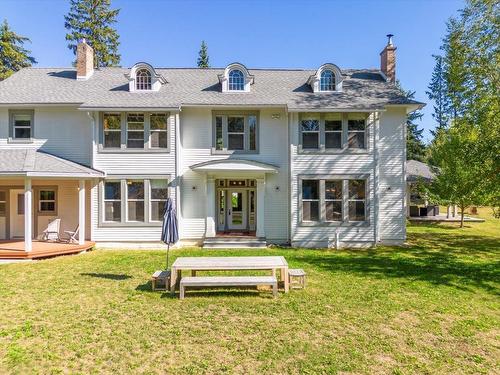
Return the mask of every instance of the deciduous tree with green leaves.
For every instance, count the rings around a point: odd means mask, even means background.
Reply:
[[[0,27],[0,80],[6,79],[15,72],[22,68],[31,66],[32,64],[36,64],[35,58],[30,55],[32,52],[24,48],[25,42],[30,42],[29,38],[17,34],[9,27],[7,20],[4,20]]]
[[[199,53],[199,56],[197,60],[197,66],[200,68],[209,68],[210,66],[209,62],[208,49],[206,44],[205,41],[202,41]]]
[[[65,26],[69,31],[66,35],[66,40],[69,41],[68,48],[72,50],[75,55],[78,43],[84,38],[94,51],[94,67],[118,66],[121,57],[118,52],[119,40],[119,36],[116,30],[112,27],[117,21],[116,19],[119,13],[120,9],[110,9],[110,0],[71,0],[71,7],[69,12],[65,17]]]

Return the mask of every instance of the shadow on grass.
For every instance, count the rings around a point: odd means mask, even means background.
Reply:
[[[409,246],[404,248],[382,247],[366,250],[336,250],[320,254],[316,253],[301,253],[296,259],[329,272],[353,273],[384,278],[403,278],[413,281],[424,281],[470,291],[474,288],[480,288],[494,295],[499,295],[500,265],[500,242],[497,238],[476,236],[460,236],[452,237],[448,234],[432,233],[413,233],[409,240]]]
[[[186,290],[185,295],[185,299],[198,298],[206,298],[229,297],[258,297],[269,298],[273,299],[272,291],[259,290],[255,289],[241,289],[234,288],[230,289],[226,289],[222,290],[214,289],[192,289]],[[162,294],[162,298],[179,298],[179,293],[177,290],[174,296],[172,296],[169,291]],[[279,293],[278,296],[279,299]]]
[[[99,273],[80,273],[81,276],[87,276],[112,280],[124,280],[132,278],[132,276],[124,274],[119,274]]]

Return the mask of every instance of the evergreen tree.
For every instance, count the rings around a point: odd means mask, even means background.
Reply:
[[[435,65],[432,75],[431,81],[426,92],[430,100],[434,100],[434,104],[433,108],[434,112],[432,115],[437,122],[435,130],[431,130],[432,135],[435,137],[437,133],[446,129],[448,125],[450,117],[450,99],[448,91],[447,84],[445,77],[445,68],[442,56],[434,55]]]
[[[419,109],[408,114],[406,119],[407,131],[407,160],[413,160],[424,161],[426,154],[426,147],[422,139],[423,137],[423,128],[419,130],[418,124],[415,122],[423,117],[423,114]],[[404,96],[408,99],[414,100],[415,95],[415,91],[407,91],[402,88],[399,81],[397,80],[396,85]]]
[[[208,50],[205,41],[202,41],[199,53],[199,56],[197,60],[197,66],[200,68],[208,68],[210,67],[209,62]]]
[[[82,39],[86,39],[87,43],[94,49],[94,63],[95,67],[100,67],[115,66],[119,64],[121,56],[118,52],[119,40],[119,36],[116,30],[112,26],[115,22],[120,9],[110,9],[110,0],[71,0],[71,7],[69,12],[65,17],[65,26],[69,31],[66,35],[66,40],[69,41],[68,48],[76,54],[77,45]]]
[[[29,38],[16,34],[9,26],[5,19],[0,27],[0,80],[6,79],[15,72],[22,68],[31,66],[32,64],[36,64],[36,59],[29,55],[31,52],[23,47],[24,43],[31,42]]]

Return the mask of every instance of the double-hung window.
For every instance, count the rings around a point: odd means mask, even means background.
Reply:
[[[133,148],[144,149],[144,114],[140,113],[128,113],[127,116],[127,148]]]
[[[365,114],[320,113],[314,114],[307,114],[303,113],[300,117],[299,127],[300,135],[300,150],[311,152],[338,152],[345,149],[366,149],[366,126],[367,118]]]
[[[7,195],[6,191],[0,191],[0,217],[5,217],[6,215],[6,203]]]
[[[33,110],[12,110],[10,113],[10,138],[14,140],[25,141],[29,141],[33,138],[34,112]]]
[[[301,198],[300,196],[301,219],[303,223],[308,225],[315,224],[339,224],[348,223],[365,222],[367,215],[366,211],[367,183],[367,179],[333,178],[305,178],[300,180]]]
[[[362,149],[366,147],[365,132],[366,134],[366,119],[363,115],[358,115],[348,114],[348,148],[355,148]]]
[[[319,199],[319,180],[302,180],[302,193],[303,221],[310,221],[314,222],[319,221],[320,215],[319,208],[320,210]]]
[[[150,201],[151,199],[150,220],[153,221],[162,221],[163,216],[165,209],[166,203],[168,196],[168,180],[150,180]]]
[[[100,222],[104,225],[140,226],[144,225],[151,226],[156,226],[161,225],[166,204],[169,195],[168,182],[168,178],[152,177],[131,178],[133,179],[124,178],[107,180],[102,183],[100,189],[102,209],[100,215]]]
[[[150,148],[168,148],[168,135],[167,126],[168,116],[164,113],[155,113],[150,115]]]
[[[121,181],[106,181],[104,184],[104,222],[121,222]]]
[[[348,202],[349,216],[349,221],[365,221],[366,199],[366,184],[365,180],[350,180],[348,185],[349,189],[349,198]]]
[[[258,121],[256,113],[246,113],[242,114],[236,113],[214,113],[214,133],[213,148],[215,152],[253,152],[257,150],[258,144]]]
[[[320,123],[319,118],[309,117],[311,118],[305,118],[301,120],[302,144],[302,149],[319,149],[320,145]]]
[[[51,214],[55,214],[56,212],[56,191],[53,189],[43,189],[39,190],[39,208],[38,206],[39,213]]]
[[[103,138],[104,136],[103,144],[105,148],[121,148],[121,115],[118,113],[105,113],[103,116]]]
[[[131,222],[144,222],[144,205],[145,197],[144,180],[126,180],[127,188],[127,220]]]

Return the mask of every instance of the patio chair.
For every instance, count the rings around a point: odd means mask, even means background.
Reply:
[[[74,231],[64,231],[65,239],[68,243],[78,243],[79,230],[79,226],[78,225]]]
[[[53,220],[47,225],[47,227],[42,233],[40,239],[42,241],[60,241],[60,233],[59,235],[61,219],[57,218]]]

